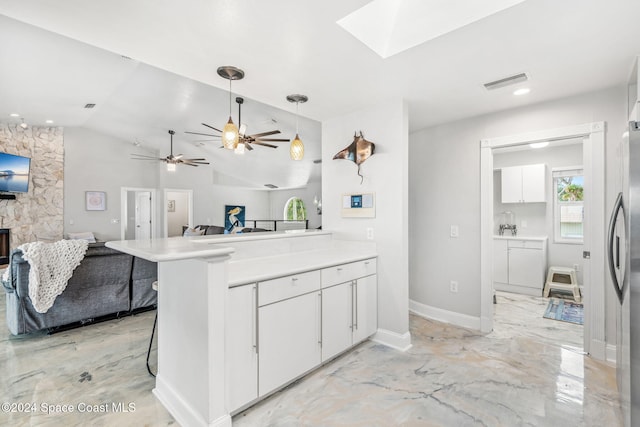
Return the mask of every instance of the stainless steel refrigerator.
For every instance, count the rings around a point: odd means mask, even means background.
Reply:
[[[617,335],[617,380],[621,398],[625,426],[640,426],[640,122],[630,122],[628,131],[624,136],[621,149],[621,180],[622,190],[618,195],[609,223],[608,242],[609,248],[608,252],[609,268],[615,290],[621,305],[618,315]]]

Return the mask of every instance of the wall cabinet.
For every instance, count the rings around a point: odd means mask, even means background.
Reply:
[[[494,255],[493,280],[495,289],[511,292],[536,296],[541,296],[544,285],[547,259],[546,250],[547,239],[528,240],[512,239],[494,239]]]
[[[546,202],[546,164],[534,164],[521,166],[505,167],[501,169],[502,203],[521,203]]]

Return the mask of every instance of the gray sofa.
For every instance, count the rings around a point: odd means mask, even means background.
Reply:
[[[151,285],[157,278],[157,264],[105,247],[103,243],[90,244],[84,258],[75,270],[63,293],[57,297],[53,306],[45,313],[38,313],[34,308],[28,294],[28,276],[30,267],[19,249],[13,249],[9,266],[11,270],[11,279],[9,283],[3,282],[6,295],[6,308],[7,324],[11,333],[15,335],[28,333],[46,329],[50,332],[57,330],[130,314],[155,307],[156,301],[156,294]]]

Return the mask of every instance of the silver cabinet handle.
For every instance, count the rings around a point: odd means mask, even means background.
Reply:
[[[316,295],[318,295],[318,317],[317,315],[318,323],[318,343],[322,348],[322,293],[320,292]]]
[[[355,321],[355,329],[357,332],[358,328],[358,288],[357,281],[354,281],[355,297],[355,301],[354,305],[355,311],[355,317],[354,315]]]
[[[258,311],[257,302],[257,287],[255,284],[252,288],[252,346],[254,349],[256,354],[258,354],[258,346],[257,325],[257,309]]]

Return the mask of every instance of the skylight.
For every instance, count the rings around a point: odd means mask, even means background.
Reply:
[[[339,25],[383,58],[387,58],[391,56],[455,30],[523,2],[526,0],[374,0],[336,22]]]

